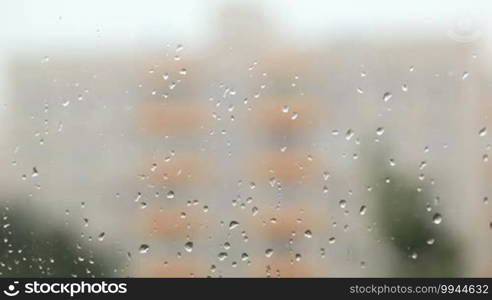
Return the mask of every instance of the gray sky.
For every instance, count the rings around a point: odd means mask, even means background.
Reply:
[[[350,1],[306,0],[299,1],[293,0],[189,0],[169,1],[147,0],[131,1],[119,0],[86,0],[82,1],[56,0],[39,1],[35,0],[4,0],[0,14],[0,47],[23,47],[31,44],[40,45],[57,43],[82,45],[88,41],[99,39],[122,42],[146,39],[150,40],[167,39],[178,42],[202,42],[214,29],[212,19],[220,6],[225,2],[256,3],[281,32],[295,39],[307,40],[335,32],[342,35],[354,33],[363,34],[383,33],[392,31],[422,34],[429,32],[445,32],[458,18],[471,16],[484,22],[492,16],[492,4],[485,0],[475,1],[453,0],[444,1],[428,0],[395,1],[389,0],[354,0]],[[488,28],[490,24],[483,24]]]

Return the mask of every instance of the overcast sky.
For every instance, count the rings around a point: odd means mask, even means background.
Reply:
[[[40,45],[57,43],[81,45],[95,39],[124,42],[138,39],[149,40],[168,39],[185,42],[204,42],[214,29],[215,23],[211,22],[219,9],[225,1],[219,0],[178,0],[174,1],[144,0],[135,1],[115,0],[80,0],[76,1],[64,0],[3,0],[0,13],[0,47],[24,47],[30,44]],[[471,18],[481,21],[486,28],[492,27],[487,19],[492,20],[492,4],[485,0],[478,1],[450,0],[445,1],[427,0],[396,1],[392,0],[346,0],[340,1],[318,0],[229,0],[226,2],[235,2],[256,3],[265,13],[279,31],[294,39],[315,39],[334,32],[344,35],[365,33],[408,32],[415,34],[425,34],[429,32],[444,32],[461,18]]]

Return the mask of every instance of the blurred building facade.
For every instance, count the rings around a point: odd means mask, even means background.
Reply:
[[[106,49],[98,55],[53,51],[45,58],[36,53],[13,57],[9,76],[12,80],[11,116],[9,164],[3,187],[19,195],[27,205],[57,216],[51,221],[83,233],[80,240],[91,247],[111,247],[125,262],[113,275],[156,276],[388,276],[389,240],[378,235],[378,220],[374,218],[375,192],[392,178],[372,176],[393,168],[410,176],[418,188],[432,195],[427,204],[428,214],[420,217],[432,226],[441,226],[461,240],[465,261],[464,275],[491,276],[489,224],[492,214],[486,198],[489,193],[488,135],[478,134],[481,128],[492,126],[487,116],[489,91],[484,83],[488,74],[476,51],[480,45],[458,43],[449,39],[400,40],[394,37],[321,41],[316,45],[291,45],[279,39],[260,12],[230,8],[224,9],[218,37],[207,49],[194,49],[175,44],[135,50]],[[443,216],[442,224],[432,224],[436,212]],[[104,233],[105,239],[101,242],[94,238]],[[381,158],[383,164],[373,164]]]

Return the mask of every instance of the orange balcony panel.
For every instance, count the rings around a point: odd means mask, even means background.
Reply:
[[[196,184],[210,179],[210,169],[206,160],[195,156],[187,155],[181,155],[178,157],[173,157],[168,160],[162,159],[158,161],[149,159],[144,167],[143,166],[144,173],[149,174],[150,181],[155,184],[171,185],[172,186],[186,184]]]
[[[256,106],[256,116],[258,120],[257,124],[262,127],[266,127],[272,131],[290,131],[314,129],[319,119],[320,109],[317,101],[309,99],[297,99],[282,98],[278,99],[266,99]]]
[[[320,171],[321,166],[309,160],[308,157],[307,152],[296,152],[292,151],[284,152],[279,151],[268,153],[253,160],[255,163],[252,172],[261,180],[267,180],[273,178],[282,182],[292,182],[314,178]]]
[[[208,230],[208,225],[214,217],[208,214],[204,215],[202,212],[195,211],[181,210],[174,208],[168,208],[164,207],[162,211],[152,211],[150,210],[142,214],[140,224],[142,224],[141,230],[142,230],[144,234],[151,234],[154,236],[171,239],[184,239],[187,237],[201,236],[207,234]],[[183,211],[187,215],[183,216]]]
[[[318,53],[314,54],[313,52],[307,53],[288,51],[267,51],[263,56],[261,60],[262,67],[265,68],[266,72],[274,78],[282,78],[287,77],[291,80],[296,76],[293,74],[313,74],[312,73],[313,66],[319,65],[319,58]],[[303,78],[307,75],[304,75]]]
[[[205,264],[194,259],[187,259],[185,258],[175,259],[166,263],[164,260],[159,260],[155,258],[149,258],[142,261],[136,262],[132,269],[132,277],[143,277],[164,278],[177,277],[181,278],[198,277],[206,277],[209,273]]]
[[[253,231],[264,236],[266,238],[273,241],[286,241],[292,237],[292,233],[295,232],[296,236],[302,235],[309,230],[315,235],[318,229],[319,231],[327,221],[328,217],[312,209],[307,210],[296,204],[286,204],[277,209],[260,207],[256,216],[248,217],[245,221]]]
[[[203,127],[208,123],[207,118],[207,108],[196,103],[178,104],[148,103],[142,107],[139,113],[139,118],[144,129],[145,129],[152,133],[159,134],[185,133],[195,131]]]
[[[291,254],[284,254],[280,256],[277,253],[277,257],[268,258],[264,258],[252,263],[251,268],[252,268],[251,277],[276,277],[287,278],[310,277],[318,277],[323,276],[321,268],[312,259],[304,257],[299,261],[295,261]]]

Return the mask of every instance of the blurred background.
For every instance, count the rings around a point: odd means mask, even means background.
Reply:
[[[300,1],[280,0],[258,1],[187,0],[175,1],[62,1],[6,0],[0,12],[0,233],[0,276],[143,277],[255,277],[492,276],[492,188],[491,143],[492,49],[489,33],[492,28],[492,5],[486,1]]]

